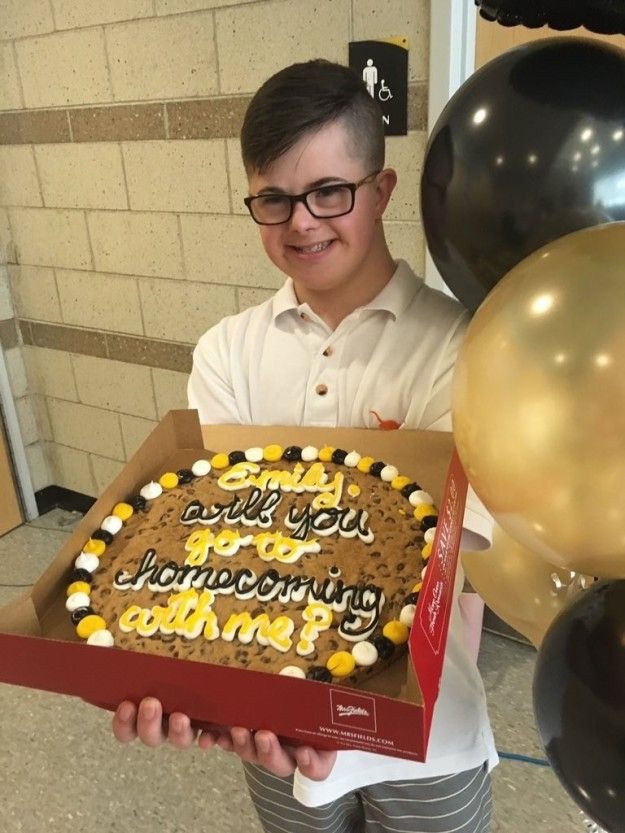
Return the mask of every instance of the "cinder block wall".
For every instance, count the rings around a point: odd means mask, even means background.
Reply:
[[[119,471],[160,417],[172,408],[186,406],[185,388],[193,345],[202,332],[221,317],[266,299],[284,280],[262,255],[256,229],[242,202],[246,189],[237,136],[249,97],[264,79],[287,63],[319,56],[346,63],[349,40],[405,35],[410,39],[409,136],[388,139],[388,163],[398,169],[399,183],[387,216],[391,250],[422,272],[424,249],[418,206],[418,184],[425,143],[429,17],[429,0],[132,0],[3,0],[0,29],[0,251],[8,267],[0,276],[0,344],[5,353],[35,489],[54,484],[96,496]]]

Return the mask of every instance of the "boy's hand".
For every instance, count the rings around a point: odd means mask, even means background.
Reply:
[[[243,761],[259,765],[278,777],[286,777],[292,774],[297,766],[303,775],[313,780],[321,781],[328,777],[335,763],[336,753],[304,746],[296,747],[281,743],[277,736],[271,732],[263,730],[253,733],[242,727],[199,732],[198,744],[201,749],[209,749],[215,746],[238,755]],[[167,741],[179,749],[186,749],[193,745],[198,736],[187,715],[173,712],[164,722],[161,703],[154,698],[145,698],[138,707],[128,701],[121,702],[113,718],[113,732],[118,742],[127,743],[138,737],[146,746],[155,747]]]

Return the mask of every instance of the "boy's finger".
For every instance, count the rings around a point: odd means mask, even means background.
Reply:
[[[231,730],[231,736],[233,743],[233,752],[239,756],[242,760],[253,763],[257,762],[257,754],[253,734],[247,729],[240,727],[233,727]]]
[[[137,713],[137,708],[131,701],[123,701],[118,707],[113,717],[112,724],[113,733],[116,739],[122,743],[128,743],[134,740],[137,735],[136,727]]]
[[[190,718],[186,715],[181,713],[173,713],[169,716],[168,727],[168,742],[177,748],[184,749],[191,747],[195,743],[196,732],[191,726]]]
[[[161,703],[153,697],[143,699],[139,707],[137,723],[137,733],[141,741],[146,745],[152,747],[158,746],[164,742],[166,738],[163,730],[162,721],[163,716]]]
[[[334,766],[336,759],[336,751],[315,750],[309,747],[299,747],[293,752],[298,768],[302,774],[312,780],[319,781],[325,780],[330,774]]]
[[[295,769],[295,761],[286,748],[282,747],[276,735],[270,732],[261,730],[254,735],[254,741],[256,748],[258,763],[270,772],[278,777],[287,777],[293,773]]]

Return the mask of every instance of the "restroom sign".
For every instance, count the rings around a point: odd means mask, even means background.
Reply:
[[[403,37],[386,39],[349,42],[349,65],[362,79],[369,93],[378,103],[382,110],[385,135],[407,135],[408,55],[408,39]]]

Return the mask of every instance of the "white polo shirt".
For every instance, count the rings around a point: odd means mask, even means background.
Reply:
[[[374,300],[350,314],[333,330],[296,297],[290,278],[271,299],[238,315],[227,317],[201,337],[196,348],[188,388],[189,407],[198,409],[202,424],[216,423],[377,428],[378,417],[408,428],[451,431],[451,382],[456,354],[470,317],[464,308],[452,298],[428,286],[401,260],[392,278]],[[417,763],[360,751],[340,752],[330,777],[321,783],[309,780],[296,770],[293,795],[307,806],[317,806],[363,786],[384,781],[428,778],[474,768],[488,760],[490,768],[498,762],[487,714],[485,694],[479,672],[465,650],[459,608],[454,603],[439,696],[436,704],[426,763]],[[463,548],[476,549],[489,545],[493,521],[471,489],[464,520]],[[460,568],[456,578],[456,599],[462,587],[463,578]]]

